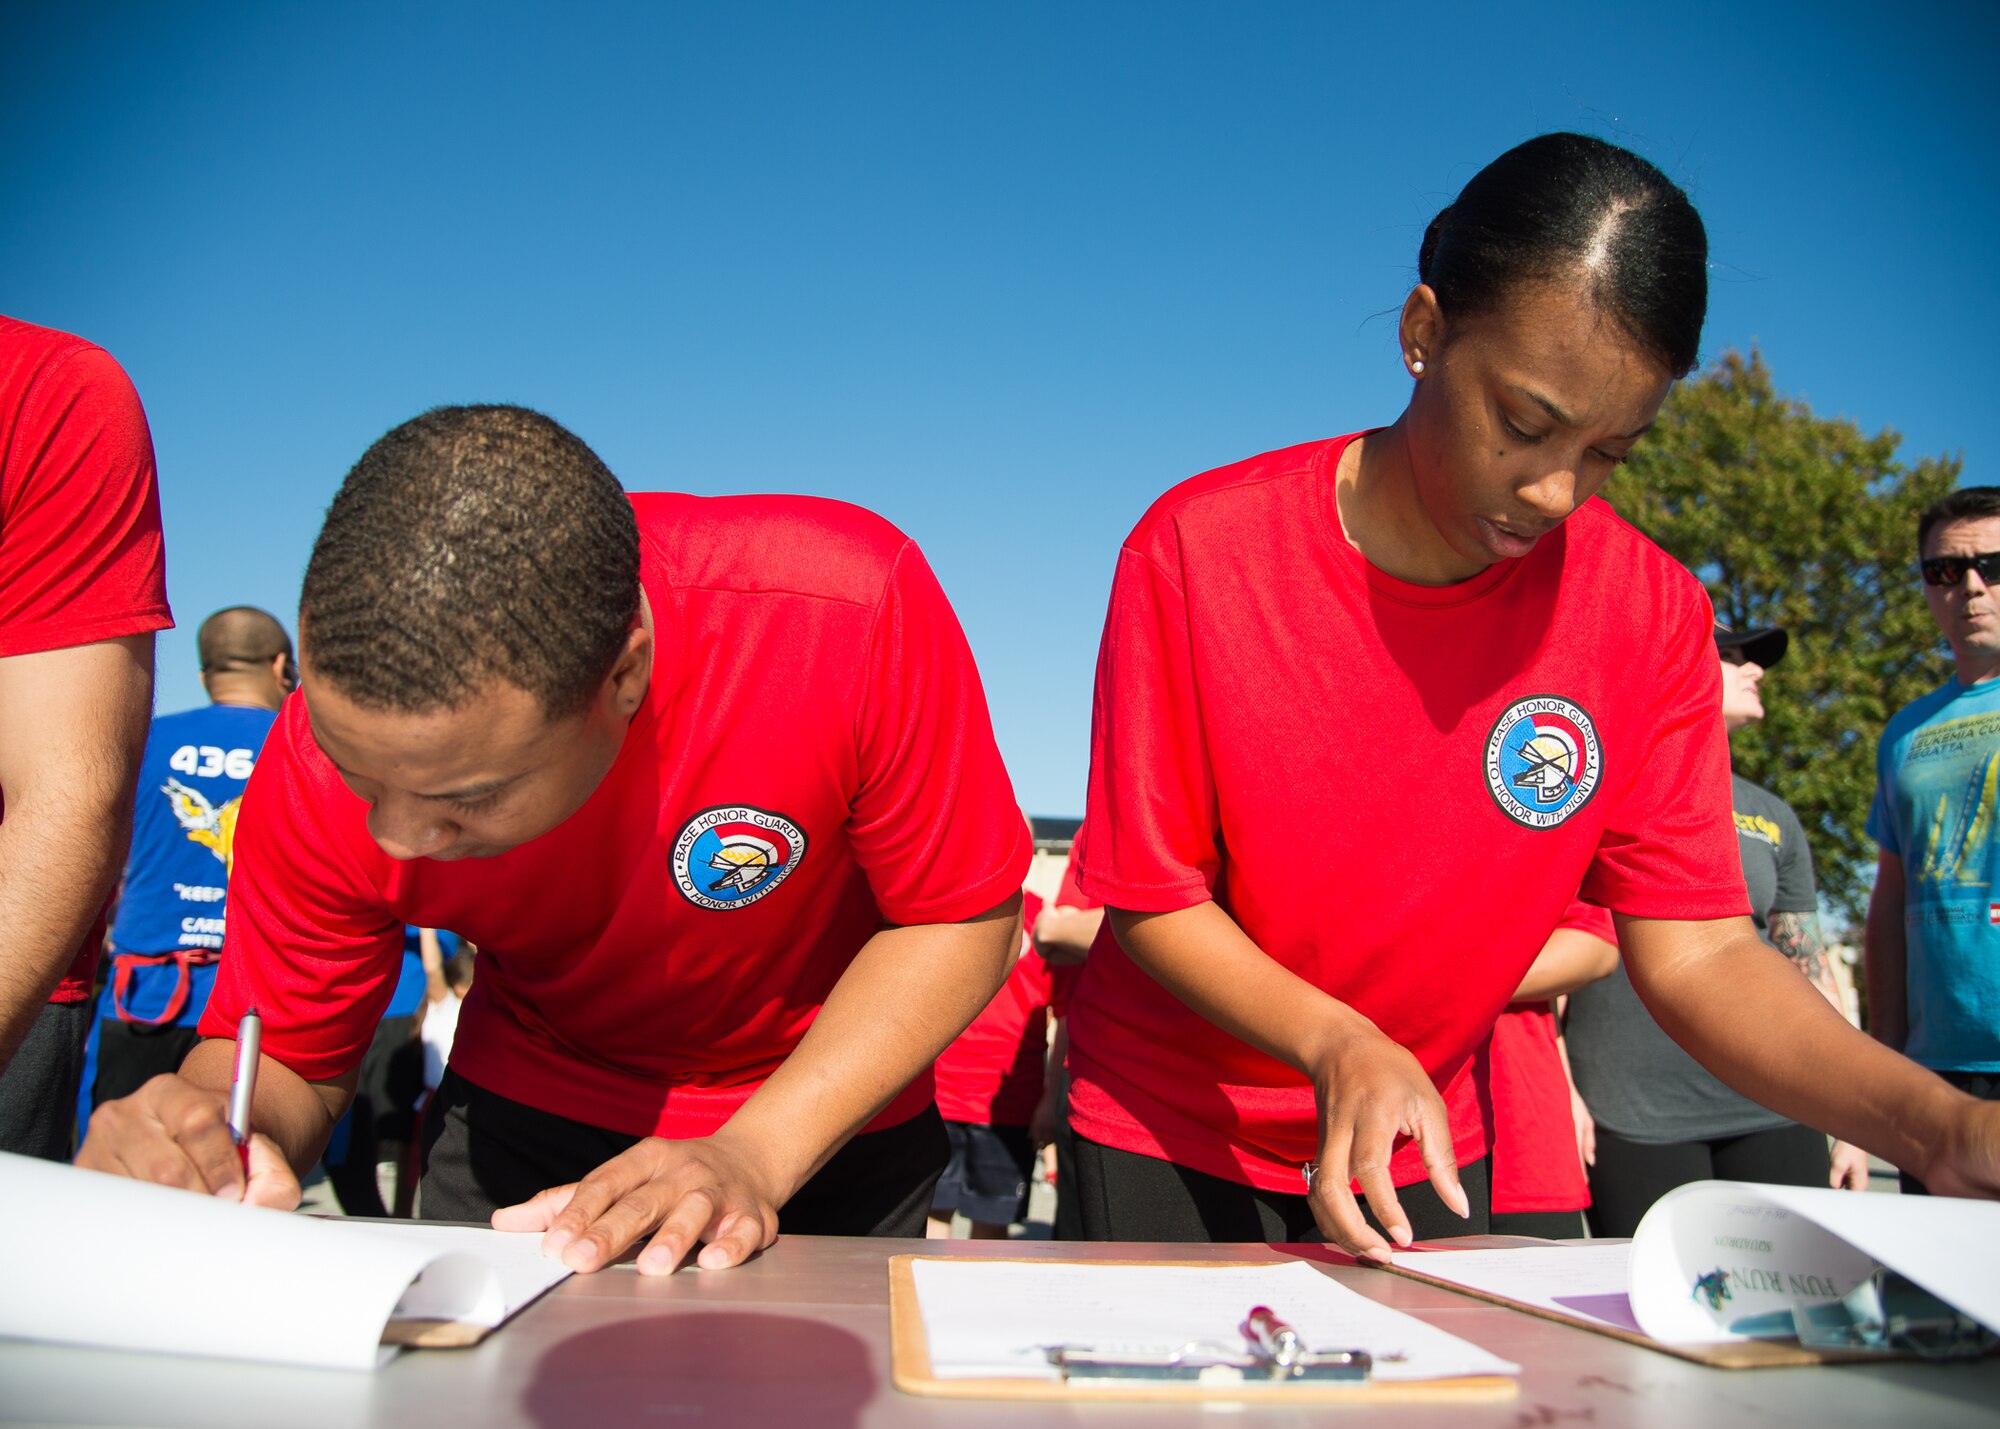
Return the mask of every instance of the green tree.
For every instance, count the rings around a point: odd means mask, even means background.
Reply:
[[[1906,466],[1895,458],[1900,436],[1889,430],[1868,437],[1848,420],[1817,418],[1806,404],[1778,395],[1759,352],[1731,353],[1669,395],[1655,428],[1603,490],[1615,509],[1703,579],[1721,619],[1736,629],[1781,625],[1792,633],[1788,657],[1764,680],[1766,719],[1731,738],[1735,770],[1787,799],[1807,827],[1823,898],[1852,921],[1864,912],[1876,854],[1864,825],[1873,793],[1875,744],[1888,716],[1950,675],[1950,660],[1925,604],[1916,570],[1915,531],[1920,510],[1957,486],[1961,460],[1926,457]]]

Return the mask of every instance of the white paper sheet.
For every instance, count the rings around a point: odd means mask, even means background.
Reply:
[[[1661,1198],[1642,1221],[1632,1245],[1632,1310],[1647,1334],[1668,1343],[1731,1341],[1756,1337],[1756,1317],[1838,1298],[1881,1266],[1894,1270],[1988,1327],[2000,1332],[2000,1202],[1940,1197],[1907,1197],[1710,1180],[1681,1187]]]
[[[0,1336],[134,1350],[348,1369],[371,1369],[389,1357],[378,1341],[398,1302],[411,1317],[463,1319],[490,1327],[570,1273],[560,1263],[539,1257],[539,1237],[466,1228],[381,1226],[327,1221],[235,1203],[0,1152]]]
[[[1790,1337],[1786,1327],[1792,1306],[1833,1301],[1886,1265],[1990,1328],[2000,1331],[2000,1202],[1934,1197],[1909,1197],[1709,1180],[1677,1188],[1654,1204],[1630,1244],[1568,1245],[1492,1250],[1397,1253],[1397,1266],[1475,1290],[1679,1345]]]
[[[1606,1244],[1558,1245],[1470,1251],[1402,1251],[1393,1256],[1398,1267],[1557,1313],[1628,1331],[1639,1331],[1628,1296],[1630,1244],[1622,1241]]]
[[[1201,1267],[918,1260],[911,1267],[935,1377],[944,1378],[1054,1378],[1044,1347],[1070,1344],[1109,1353],[1168,1353],[1194,1340],[1240,1355],[1246,1348],[1240,1327],[1250,1308],[1265,1304],[1294,1327],[1311,1350],[1365,1349],[1375,1357],[1375,1380],[1400,1381],[1518,1373],[1520,1368],[1465,1341],[1349,1290],[1305,1263]]]

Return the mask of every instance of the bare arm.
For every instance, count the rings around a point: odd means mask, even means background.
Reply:
[[[1089,949],[1104,922],[1105,912],[1102,908],[1088,909],[1052,905],[1045,908],[1036,920],[1032,933],[1034,943],[1046,961],[1053,965],[1075,965],[1086,961]]]
[[[1384,1035],[1369,1019],[1269,958],[1216,903],[1209,901],[1169,913],[1110,912],[1112,926],[1132,959],[1191,1008],[1229,1032],[1301,1072],[1313,1083],[1320,1120],[1320,1173],[1311,1183],[1310,1200],[1317,1222],[1344,1248],[1363,1258],[1384,1262],[1392,1249],[1364,1220],[1349,1184],[1357,1179],[1377,1218],[1398,1244],[1408,1244],[1411,1232],[1390,1176],[1390,1157],[1398,1134],[1416,1139],[1432,1182],[1445,1204],[1466,1215],[1444,1104],[1414,1056]]]
[[[1774,912],[1769,915],[1768,930],[1771,943],[1787,956],[1812,985],[1845,1017],[1845,1012],[1838,986],[1828,963],[1816,912]]]
[[[1771,941],[1846,1020],[1848,1013],[1826,955],[1816,912],[1774,912],[1769,915],[1768,934]],[[1830,1183],[1836,1188],[1844,1187],[1866,1191],[1870,1172],[1866,1153],[1845,1141],[1836,1139],[1830,1149]]]
[[[1516,1002],[1540,1002],[1565,994],[1609,975],[1617,965],[1618,953],[1616,946],[1592,934],[1576,928],[1558,928],[1551,936],[1511,999]]]
[[[1868,1023],[1870,1034],[1885,1046],[1900,1051],[1907,1039],[1907,949],[1904,917],[1906,893],[1904,869],[1900,857],[1885,850],[1879,853],[1877,877],[1866,918],[1864,937],[1864,971],[1868,1002]]]
[[[5,949],[0,951],[0,1068],[11,1058],[116,884],[129,845],[136,774],[151,712],[153,641],[151,633],[63,649],[0,658],[0,798],[4,798],[4,822],[0,822],[0,927],[6,928]]]
[[[723,1127],[710,1137],[682,1142],[650,1137],[573,1184],[549,1189],[526,1203],[496,1211],[493,1224],[503,1230],[546,1230],[545,1250],[579,1270],[600,1269],[650,1233],[637,1265],[647,1273],[670,1273],[699,1241],[708,1242],[698,1262],[709,1269],[735,1265],[776,1239],[780,1208],[845,1142],[939,1055],[991,999],[1010,971],[1021,938],[1019,894],[965,922],[884,928],[868,941],[845,970],[799,1046]]]
[[[1763,1105],[1905,1167],[1946,1194],[2000,1194],[2000,1104],[1983,1105],[1853,1028],[1774,951],[1759,939],[1747,917],[1689,923],[1619,916],[1619,941],[1633,986],[1662,1028],[1726,1084]]]

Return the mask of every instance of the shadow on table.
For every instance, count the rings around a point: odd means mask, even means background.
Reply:
[[[547,1426],[631,1422],[650,1416],[700,1416],[699,1422],[719,1424],[773,1424],[795,1419],[805,1410],[815,1425],[854,1426],[878,1388],[867,1344],[850,1332],[812,1320],[771,1314],[686,1312],[638,1317],[572,1335],[543,1353],[522,1402],[535,1424]]]

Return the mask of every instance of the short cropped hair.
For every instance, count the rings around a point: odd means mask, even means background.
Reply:
[[[293,653],[292,642],[281,623],[266,611],[252,606],[235,606],[216,611],[203,620],[197,631],[197,647],[200,669],[205,674],[223,673],[267,664],[280,654],[290,657]]]
[[[299,631],[312,675],[364,708],[418,714],[461,707],[497,678],[535,695],[551,719],[582,710],[609,674],[638,615],[640,546],[633,508],[618,482],[584,442],[543,414],[517,406],[442,406],[397,427],[375,442],[347,475],[329,510],[305,571]]]
[[[1918,551],[1924,551],[1929,533],[1938,526],[1964,520],[1974,520],[2000,516],[2000,487],[1976,486],[1956,489],[1925,508],[1918,521]]]

